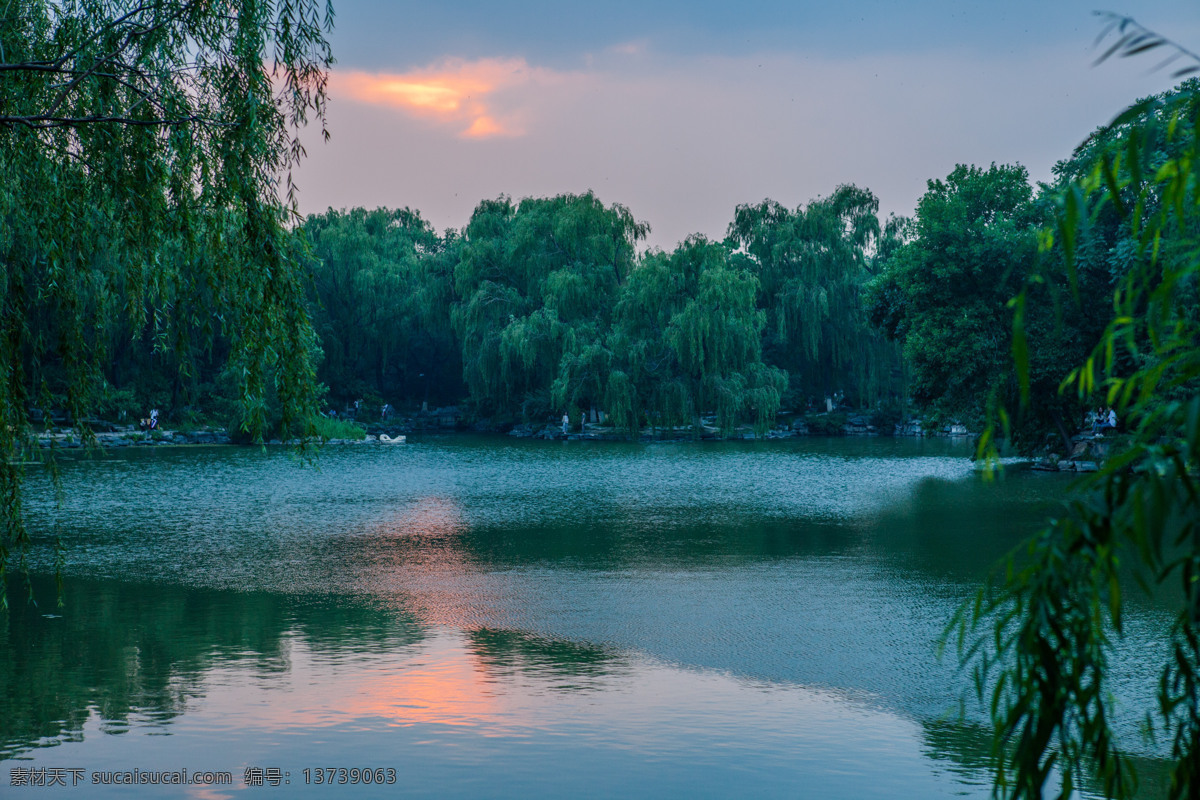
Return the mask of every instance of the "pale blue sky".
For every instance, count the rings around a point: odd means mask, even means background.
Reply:
[[[330,144],[309,143],[309,161],[298,173],[303,211],[359,205],[411,206],[440,228],[463,226],[477,201],[504,193],[514,197],[594,190],[605,202],[620,202],[653,226],[652,243],[667,248],[692,231],[720,238],[737,204],[771,197],[792,207],[850,181],[876,191],[885,212],[910,213],[928,178],[943,177],[957,163],[1021,162],[1039,179],[1085,135],[1138,96],[1170,88],[1169,72],[1151,72],[1154,58],[1114,61],[1092,69],[1099,23],[1088,0],[981,2],[862,0],[858,2],[616,2],[584,4],[553,2],[370,3],[363,0],[336,0]],[[1200,46],[1200,4],[1192,0],[1147,0],[1113,9],[1192,46]]]

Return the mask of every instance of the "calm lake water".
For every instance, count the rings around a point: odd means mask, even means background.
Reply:
[[[66,546],[64,608],[55,608],[49,549],[40,545],[33,567],[38,608],[23,604],[24,582],[10,581],[11,614],[0,616],[0,787],[43,767],[68,787],[24,789],[30,796],[123,797],[526,797],[531,796],[936,798],[989,796],[988,735],[976,712],[956,713],[969,681],[934,651],[948,618],[999,557],[1046,519],[1070,482],[1062,476],[1015,473],[986,486],[972,470],[966,446],[942,440],[806,439],[764,443],[610,444],[459,436],[420,438],[405,446],[329,448],[315,468],[299,465],[281,448],[153,448],[70,461],[63,468],[64,505],[57,510],[47,475],[31,467],[27,516],[43,546],[58,533]],[[1135,598],[1116,668],[1128,739],[1136,750],[1138,708],[1153,696],[1142,662],[1162,650],[1163,613]],[[181,770],[231,773],[231,786],[92,786],[93,772]],[[1142,765],[1148,796],[1158,796],[1160,765],[1148,751]],[[371,771],[332,775],[336,785],[313,785],[324,768]]]

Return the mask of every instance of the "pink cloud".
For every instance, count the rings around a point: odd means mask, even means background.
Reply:
[[[449,59],[432,66],[403,73],[333,72],[330,77],[333,92],[363,104],[393,108],[411,116],[454,129],[460,138],[475,139],[524,136],[527,122],[523,97],[529,89],[563,82],[569,76],[546,69],[532,67],[523,59],[482,59],[474,61]]]

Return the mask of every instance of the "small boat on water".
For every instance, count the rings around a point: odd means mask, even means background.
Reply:
[[[381,444],[401,444],[406,443],[406,435],[401,435],[393,438],[385,434],[379,434],[379,440]]]

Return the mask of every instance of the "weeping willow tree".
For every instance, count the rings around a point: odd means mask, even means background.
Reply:
[[[277,183],[304,153],[295,131],[313,114],[324,120],[325,71],[332,59],[323,32],[332,22],[332,9],[309,0],[266,1],[150,0],[145,2],[13,0],[0,6],[0,503],[0,575],[28,552],[30,537],[21,520],[21,463],[35,445],[33,420],[62,410],[86,435],[88,415],[105,390],[106,332],[117,322],[133,341],[147,330],[156,349],[179,352],[226,337],[229,369],[237,377],[245,427],[256,434],[264,425],[267,395],[278,396],[285,426],[297,427],[310,413],[314,400],[313,335],[304,304],[304,288]]]
[[[714,412],[720,429],[728,430],[744,418],[751,418],[761,430],[773,420],[787,385],[786,373],[762,363],[760,339],[765,315],[754,305],[759,283],[750,272],[730,264],[730,249],[694,234],[669,254],[660,252],[647,254],[623,287],[609,344],[615,356],[606,384],[606,406],[615,423],[636,432],[644,420],[656,428],[688,424],[699,433],[702,413]]]
[[[442,239],[416,211],[356,208],[348,212],[331,211],[306,218],[302,230],[310,242],[314,323],[324,355],[317,374],[337,401],[352,401],[372,393],[395,400],[421,401],[430,390],[435,400],[456,400],[461,390],[459,361],[461,354],[449,323],[452,288],[451,273],[457,258],[457,236]]]
[[[468,224],[455,277],[456,302],[451,318],[462,343],[464,378],[472,398],[482,413],[523,411],[530,418],[544,417],[554,407],[598,405],[609,355],[603,346],[619,288],[632,268],[637,243],[649,230],[620,205],[605,206],[592,193],[523,200],[517,207],[506,198],[480,203]]]
[[[1072,285],[1063,305],[1079,314],[1079,268],[1087,263],[1086,249],[1108,214],[1121,219],[1127,231],[1105,327],[1087,358],[1063,375],[1062,392],[1114,404],[1129,433],[1098,472],[1075,487],[1065,512],[1021,547],[957,619],[961,655],[987,696],[995,729],[997,794],[1014,798],[1068,797],[1093,780],[1109,798],[1138,797],[1138,783],[1115,727],[1111,652],[1122,634],[1126,598],[1140,587],[1175,612],[1165,652],[1142,654],[1142,672],[1157,683],[1156,704],[1144,710],[1147,727],[1169,749],[1169,798],[1200,797],[1200,420],[1200,148],[1200,85],[1189,81],[1172,93],[1138,102],[1084,144],[1094,160],[1062,188],[1055,201],[1055,222],[1043,232],[1042,247],[1062,257],[1043,261],[1014,300],[1012,349],[1021,385],[1021,404],[997,415],[995,434],[1028,410],[1032,398],[1026,318],[1035,301],[1034,288],[1051,279]],[[1124,17],[1109,16],[1110,54],[1134,55],[1168,47],[1186,75],[1200,70],[1200,59]]]
[[[764,359],[789,371],[793,393],[828,397],[839,392],[867,404],[899,390],[899,350],[869,325],[863,311],[862,290],[872,271],[868,253],[879,239],[878,200],[870,191],[851,185],[840,185],[830,197],[817,199],[792,211],[773,201],[738,206],[728,235],[759,282],[758,306],[767,314],[763,345]]]

